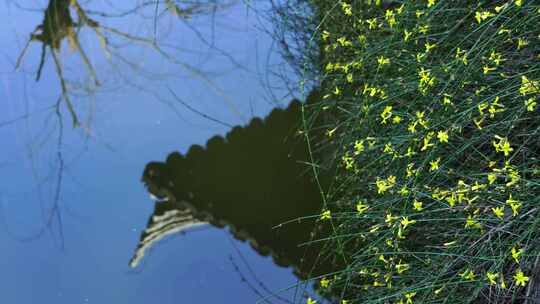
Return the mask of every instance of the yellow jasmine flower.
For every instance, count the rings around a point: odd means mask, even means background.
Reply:
[[[507,7],[507,6],[506,2],[504,5],[499,6],[495,6],[495,11],[498,13],[502,11],[503,9]]]
[[[504,278],[503,274],[502,276],[501,274],[501,279],[500,286],[502,289],[506,289],[506,284]]]
[[[410,268],[409,264],[404,263],[400,260],[398,264],[395,265],[396,271],[397,269],[398,274],[400,274],[409,269]]]
[[[469,215],[467,219],[465,224],[465,228],[481,228],[481,224],[476,221],[472,215]]]
[[[358,214],[362,214],[367,210],[369,209],[369,206],[366,204],[363,203],[365,202],[359,201],[356,206],[356,211],[357,209]]]
[[[354,158],[353,158],[346,152],[347,153],[343,156],[342,157],[342,161],[345,165],[345,168],[346,170],[353,169],[354,165]]]
[[[365,150],[364,144],[364,140],[356,140],[354,144],[354,154],[357,155],[358,155]]]
[[[518,270],[514,276],[513,276],[516,282],[516,286],[520,286],[524,287],[526,286],[528,281],[529,281],[529,277],[525,276],[523,272],[520,270]]]
[[[429,132],[428,134],[423,140],[423,145],[421,149],[419,150],[424,151],[425,151],[430,147],[435,145],[429,142],[431,141],[433,135],[430,136]]]
[[[392,144],[389,142],[390,143],[386,143],[383,150],[384,153],[392,154],[396,151],[393,148]]]
[[[494,67],[490,67],[486,65],[484,65],[483,68],[483,74],[487,74],[492,71],[496,70],[496,68]]]
[[[320,280],[320,286],[323,288],[327,288],[329,286],[330,280],[326,278],[324,278]]]
[[[434,48],[438,45],[434,44],[430,44],[429,42],[426,42],[425,45],[426,53],[432,51],[430,50]]]
[[[330,71],[334,70],[334,64],[330,62],[326,65],[325,69],[330,72]]]
[[[500,65],[501,62],[505,60],[503,59],[501,54],[494,51],[493,50],[490,54],[490,58],[489,59],[493,61],[497,66]]]
[[[520,176],[518,171],[514,169],[508,169],[509,173],[508,174],[511,180],[509,180],[511,181],[506,183],[506,187],[509,187],[519,182],[520,180]],[[522,205],[519,203],[515,204],[514,205],[518,208]]]
[[[387,120],[392,116],[392,106],[386,106],[383,111],[382,111],[380,115],[382,120],[381,123],[382,124],[386,124]]]
[[[385,223],[387,223],[389,225],[399,217],[395,216],[393,216],[390,212],[386,214]]]
[[[482,116],[480,119],[473,119],[473,121],[478,129],[481,130],[482,128],[481,124],[484,120],[486,118]]]
[[[401,5],[401,6],[396,9],[396,12],[399,16],[402,12],[404,7],[404,4]]]
[[[511,251],[512,257],[516,262],[517,263],[519,264],[519,260],[521,256],[521,255],[524,251],[525,250],[521,248],[520,250],[517,246],[517,245],[513,247]]]
[[[428,6],[428,8],[433,6],[434,5],[435,5],[436,0],[428,0],[427,8]]]
[[[392,10],[387,10],[386,13],[386,19],[390,27],[392,27],[397,24],[397,22],[394,14]]]
[[[416,292],[413,292],[405,294],[406,300],[407,298],[406,303],[408,304],[412,304],[413,302],[412,300],[413,298],[416,294]]]
[[[463,63],[465,65],[469,64],[468,63],[467,59],[467,55],[466,51],[458,47],[456,51],[456,55],[455,57],[456,59],[460,59]]]
[[[479,104],[478,103],[477,108],[479,113],[482,117],[484,114],[484,110],[488,108],[490,104],[483,102]]]
[[[494,14],[488,11],[485,11],[481,12],[477,11],[475,14],[475,18],[479,24],[483,21],[490,17],[494,16]]]
[[[396,116],[393,117],[392,121],[394,124],[398,124],[400,123],[402,119],[401,117],[396,115]]]
[[[492,118],[494,118],[495,113],[504,112],[504,110],[505,106],[499,103],[500,98],[501,97],[497,96],[496,97],[492,103],[491,104],[488,111],[489,111],[491,119]]]
[[[497,142],[493,141],[492,143],[495,148],[496,152],[503,152],[505,156],[507,156],[515,149],[511,148],[511,147],[509,142],[507,138],[503,138],[497,135],[494,135],[495,138],[499,140],[499,142]]]
[[[383,100],[387,98],[386,94],[384,90],[385,89],[378,89],[379,94],[381,99],[383,99]]]
[[[325,210],[321,213],[320,218],[322,220],[332,219],[331,218],[331,211],[329,210]]]
[[[523,3],[523,0],[516,0],[514,1],[516,6],[521,7]]]
[[[377,193],[379,194],[383,194],[384,192],[390,188],[385,180],[379,179],[376,182],[377,189]]]
[[[497,279],[499,275],[498,271],[497,273],[487,272],[486,275],[490,284],[491,285],[495,285],[497,284],[496,279]]]
[[[367,37],[364,35],[362,34],[358,36],[357,39],[358,40],[360,44],[364,45],[367,41]]]
[[[453,207],[455,205],[456,201],[456,193],[452,193],[451,195],[445,198],[446,202],[448,202],[448,205],[449,203],[450,207]]]
[[[430,70],[426,70],[422,67],[418,73],[419,78],[419,88],[420,90],[424,95],[427,91],[427,87],[434,86],[435,79],[436,78],[431,76]]]
[[[442,130],[438,132],[437,137],[441,143],[445,143],[446,142],[447,144],[449,136],[448,135],[448,131],[442,131]]]
[[[412,34],[412,32],[409,32],[409,31],[405,29],[404,32],[404,40],[406,43]]]
[[[404,230],[408,225],[412,225],[412,224],[416,223],[416,220],[409,220],[408,217],[402,217],[402,218],[401,222],[400,222],[403,227]]]
[[[378,61],[379,66],[384,66],[382,65],[390,64],[390,59],[388,58],[383,57],[385,56],[381,56],[377,58],[377,63]]]
[[[447,94],[444,94],[443,101],[443,105],[451,105],[452,103],[452,102],[450,98],[451,96]]]
[[[511,32],[511,30],[507,29],[506,29],[503,27],[502,26],[500,30],[499,30],[497,34],[500,35],[505,33],[510,34]]]
[[[530,98],[524,101],[525,105],[527,109],[527,111],[531,112],[534,111],[537,104],[536,99],[533,97]]]
[[[439,169],[439,164],[441,159],[440,157],[435,160],[430,162],[430,171],[434,171]]]
[[[312,299],[313,298],[309,297],[308,298],[306,302],[306,304],[317,304],[317,301]]]
[[[509,204],[513,212],[513,216],[516,216],[518,213],[519,209],[522,205],[523,204],[519,201],[515,200],[512,198],[512,194],[510,194],[508,199],[506,201],[507,204]]]
[[[404,186],[399,190],[399,194],[403,196],[407,196],[409,193],[409,191],[406,186]]]
[[[469,269],[466,270],[466,271],[460,274],[459,274],[463,279],[472,281],[476,279],[476,277],[473,271]]]
[[[345,15],[350,16],[352,15],[352,12],[351,5],[347,3],[343,2],[342,5],[342,9]]]
[[[374,147],[377,141],[377,139],[372,137],[367,137],[366,140],[368,140],[368,148],[371,149]]]
[[[427,34],[427,33],[429,30],[429,25],[425,24],[427,25],[424,25],[420,26],[418,31],[423,34]]]
[[[377,22],[376,18],[374,18],[370,19],[366,20],[366,21],[369,25],[369,29],[375,29],[377,26]]]
[[[416,133],[416,127],[417,123],[416,121],[414,122],[409,123],[408,128],[407,128],[410,133]]]
[[[415,171],[413,168],[414,164],[415,163],[409,163],[407,166],[406,170],[407,174],[407,177],[410,177],[414,175]]]
[[[522,76],[521,79],[521,85],[519,90],[521,95],[523,96],[529,94],[537,93],[540,92],[540,81],[533,81],[529,80],[526,76]]]
[[[474,185],[471,188],[472,191],[475,191],[484,189],[488,186],[485,184],[478,183],[478,181],[475,181]]]
[[[503,219],[504,215],[504,206],[498,206],[500,207],[495,207],[491,208],[493,212],[498,218]]]
[[[522,48],[526,47],[529,43],[529,41],[520,37],[519,39],[518,37],[518,45],[517,47],[519,51]]]
[[[326,135],[327,133],[327,136],[331,138],[337,129],[337,127],[334,128],[330,130],[327,130]]]
[[[323,32],[322,30],[321,37],[324,42],[325,41],[329,38],[330,34],[328,31],[324,30]]]
[[[422,202],[415,199],[413,202],[413,206],[415,210],[420,211],[423,209],[423,204]]]
[[[489,184],[493,184],[496,180],[497,176],[495,173],[489,173],[487,177],[489,182]]]

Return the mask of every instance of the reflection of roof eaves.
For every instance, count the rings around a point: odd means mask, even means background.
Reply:
[[[129,264],[132,268],[137,267],[144,256],[147,249],[148,249],[161,240],[170,235],[183,232],[198,226],[207,224],[208,223],[197,220],[191,213],[189,209],[180,210],[178,209],[167,210],[163,215],[153,215],[147,227],[142,235],[136,250]]]

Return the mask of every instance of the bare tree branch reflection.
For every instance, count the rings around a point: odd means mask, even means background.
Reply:
[[[137,44],[150,48],[165,59],[176,65],[180,66],[183,70],[202,80],[216,92],[226,98],[221,89],[214,84],[201,70],[179,59],[167,52],[164,48],[182,51],[181,49],[168,43],[158,41],[158,20],[166,13],[177,17],[194,32],[203,43],[231,61],[237,68],[241,66],[228,54],[214,45],[213,41],[209,42],[200,34],[196,28],[188,24],[186,20],[195,15],[213,14],[217,11],[231,7],[236,1],[221,3],[213,0],[188,2],[182,1],[182,7],[173,0],[143,2],[130,9],[117,13],[110,13],[84,9],[82,5],[76,0],[49,0],[48,6],[44,11],[44,19],[31,34],[16,61],[16,69],[19,69],[32,42],[41,43],[41,53],[35,79],[39,81],[42,75],[42,71],[46,63],[48,50],[53,60],[56,74],[59,79],[62,99],[71,117],[74,128],[81,126],[81,122],[71,97],[73,86],[66,76],[62,62],[61,49],[62,42],[66,40],[72,50],[78,53],[85,67],[90,79],[89,91],[101,86],[96,70],[80,41],[79,34],[84,27],[92,30],[97,38],[105,55],[109,60],[114,57],[120,58],[124,62],[130,63],[121,53],[122,43]],[[154,6],[153,19],[153,35],[149,37],[135,35],[103,24],[89,16],[100,16],[104,18],[119,17],[131,15],[141,15],[144,19],[144,8]],[[240,116],[239,112],[230,104],[231,108]]]
[[[185,107],[189,110],[204,118],[222,125],[231,128],[233,127],[233,125],[212,117],[202,112],[195,109],[188,104],[177,96],[172,89],[168,88],[169,92],[172,94],[176,101],[183,105]]]
[[[250,282],[247,276],[243,274],[241,270],[239,265],[233,259],[232,255],[229,257],[230,261],[238,275],[240,276],[242,282],[246,282],[246,283],[251,290],[261,298],[260,301],[263,301],[267,303],[272,303],[269,298],[274,298],[284,303],[295,304],[292,301],[281,296],[274,291],[270,290],[258,277],[251,266],[238,247],[233,239],[229,236],[227,236],[229,241],[231,245],[235,250],[240,259],[248,271],[251,278],[254,281],[254,285]],[[255,284],[257,284],[262,290],[268,294],[268,296],[263,295],[256,287]]]

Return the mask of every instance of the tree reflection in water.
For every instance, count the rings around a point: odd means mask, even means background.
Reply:
[[[174,65],[178,65],[192,76],[200,78],[210,85],[214,85],[201,70],[179,59],[176,55],[166,51],[163,47],[182,52],[181,48],[175,47],[165,41],[160,41],[157,36],[158,21],[166,12],[173,15],[184,21],[195,15],[213,14],[217,11],[231,7],[235,2],[196,1],[185,4],[183,8],[171,0],[166,0],[164,8],[160,9],[160,2],[148,2],[115,14],[104,11],[85,10],[77,0],[50,0],[44,12],[44,17],[42,23],[36,26],[16,62],[16,70],[20,67],[31,42],[41,42],[41,52],[39,65],[36,74],[36,81],[40,80],[48,49],[54,62],[56,74],[59,79],[62,93],[57,105],[64,101],[71,116],[73,125],[77,127],[81,126],[81,122],[71,98],[71,89],[76,85],[70,86],[69,81],[65,74],[62,62],[61,49],[62,42],[66,39],[71,49],[78,52],[90,78],[90,83],[81,86],[91,90],[100,85],[96,70],[80,41],[80,33],[85,28],[91,29],[95,34],[106,58],[110,60],[115,57],[124,62],[127,66],[136,67],[137,63],[126,59],[120,50],[127,44],[141,45],[153,50]],[[108,18],[142,14],[146,10],[150,9],[150,6],[154,7],[153,24],[153,33],[148,36],[139,36],[105,24],[89,16],[100,16],[104,21]],[[187,26],[195,32],[201,41],[223,54],[227,55],[230,60],[234,61],[228,54],[216,48],[212,42],[208,42],[193,26]]]
[[[91,125],[93,113],[79,110],[83,105],[84,98],[96,93],[98,88],[108,84],[118,86],[120,82],[104,79],[112,73],[100,69],[97,63],[101,59],[90,51],[97,49],[92,45],[83,41],[95,39],[100,43],[96,53],[104,58],[115,71],[120,69],[119,76],[125,81],[125,85],[151,93],[160,102],[164,102],[149,88],[136,85],[133,77],[148,77],[140,67],[142,62],[140,58],[133,59],[129,57],[129,47],[150,50],[158,58],[174,67],[178,67],[193,78],[200,80],[215,91],[222,92],[220,88],[207,76],[206,72],[187,62],[182,56],[194,52],[167,41],[169,35],[157,30],[163,17],[169,16],[177,23],[184,25],[184,30],[191,31],[196,40],[193,44],[204,45],[227,58],[234,65],[238,65],[233,58],[217,47],[213,42],[214,33],[208,38],[187,21],[191,18],[210,15],[209,22],[214,22],[213,15],[234,5],[237,1],[209,1],[201,0],[186,2],[176,2],[172,0],[135,3],[120,3],[108,6],[98,1],[81,2],[76,0],[50,0],[44,9],[39,23],[29,35],[24,46],[18,55],[15,65],[15,69],[22,69],[33,45],[40,45],[39,61],[35,70],[35,80],[38,81],[46,76],[43,72],[49,58],[53,61],[55,75],[59,82],[60,94],[52,105],[42,109],[40,112],[52,112],[56,118],[56,127],[43,144],[56,135],[56,140],[51,140],[51,145],[55,151],[55,160],[54,172],[47,172],[45,176],[52,176],[51,181],[55,190],[44,211],[44,225],[37,232],[21,239],[32,240],[40,237],[55,225],[61,244],[63,240],[61,206],[65,171],[69,165],[64,156],[64,139],[65,133],[64,108],[74,127],[80,127],[88,137],[96,138]],[[62,50],[63,43],[69,45],[70,49],[77,53],[84,69],[80,71],[72,68],[73,62],[69,62],[67,53]],[[138,24],[147,23],[152,29],[146,35],[133,30],[117,21],[124,20],[127,25],[135,23],[133,19],[138,20]],[[30,118],[31,112],[9,121],[0,122],[0,128]],[[12,3],[23,10],[35,10],[23,7],[17,2]],[[152,77],[156,77],[162,71],[152,71]],[[168,105],[177,113],[176,105]],[[30,157],[36,157],[33,150]]]

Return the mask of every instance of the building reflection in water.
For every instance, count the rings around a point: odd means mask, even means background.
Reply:
[[[130,267],[136,267],[143,257],[146,250],[165,236],[184,231],[193,226],[208,223],[217,227],[227,227],[236,239],[248,241],[254,250],[263,256],[271,255],[276,265],[292,267],[296,275],[301,278],[327,273],[340,264],[335,257],[319,255],[324,242],[309,242],[325,236],[329,230],[328,222],[317,219],[322,207],[320,191],[311,176],[310,167],[306,165],[309,154],[303,138],[297,131],[300,123],[301,107],[299,101],[293,101],[287,109],[275,109],[263,120],[256,118],[246,127],[235,127],[224,138],[217,136],[207,142],[206,148],[196,145],[191,147],[186,155],[171,153],[165,162],[152,162],[146,166],[143,176],[143,180],[151,194],[158,198],[154,213],[151,217],[130,263]]]

